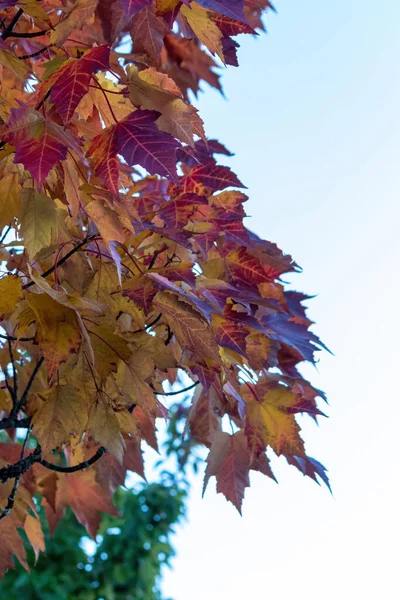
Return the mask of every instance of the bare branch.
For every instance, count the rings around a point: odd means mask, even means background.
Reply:
[[[76,465],[68,467],[51,463],[44,459],[41,459],[40,462],[43,466],[49,469],[57,472],[66,473],[72,473],[83,470],[88,468],[99,460],[106,452],[106,447],[101,446],[97,451],[91,458]]]
[[[4,510],[0,515],[0,520],[6,517],[10,512],[13,508],[17,491],[21,475],[20,472],[15,478],[14,484],[11,492],[8,497],[7,504]],[[22,445],[21,454],[21,461],[24,459],[24,455],[26,446],[30,433],[30,429],[28,429]]]
[[[32,341],[36,338],[32,337],[24,337],[18,338],[13,336],[5,335],[0,333],[0,338],[3,339],[12,341],[27,342]]]
[[[24,407],[24,406],[26,402],[27,396],[33,383],[38,372],[44,360],[44,357],[41,357],[35,367],[30,378],[26,387],[22,395],[18,405],[18,410],[19,410]]]
[[[168,396],[172,396],[181,394],[186,392],[189,391],[197,386],[200,382],[198,381],[196,382],[195,382],[186,388],[181,389],[181,390],[170,392],[165,392],[161,393],[155,392],[155,395]]]
[[[13,374],[13,384],[12,397],[14,405],[14,409],[16,410],[17,408],[18,400],[18,381],[16,368],[14,356],[12,346],[12,341],[8,339],[8,345],[10,360],[12,366]]]
[[[53,46],[53,44],[49,44],[48,46],[45,46],[39,50],[33,53],[27,55],[23,55],[16,57],[20,60],[24,60],[37,57]]]
[[[14,416],[10,416],[4,418],[0,420],[0,430],[8,429],[21,428],[28,428],[30,424],[30,418],[26,417],[27,418],[18,419]]]
[[[0,482],[3,483],[7,482],[10,479],[15,478],[19,475],[22,475],[31,468],[33,464],[40,461],[41,457],[41,449],[38,445],[31,454],[25,458],[23,458],[16,463],[8,465],[0,469]]]
[[[3,34],[2,39],[5,40],[12,35],[13,31],[13,29],[17,23],[18,21],[24,13],[23,9],[19,8],[17,12],[9,24],[6,28]]]
[[[57,267],[55,265],[40,275],[43,278],[45,278],[55,271],[54,270],[65,262],[75,253],[80,250],[83,246],[92,240],[97,234],[88,237],[84,240],[78,244],[61,259],[58,262]],[[23,286],[24,290],[29,288],[35,284],[34,280],[29,282]]]

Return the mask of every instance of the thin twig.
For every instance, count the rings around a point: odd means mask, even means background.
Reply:
[[[35,367],[33,371],[26,387],[24,391],[18,404],[18,412],[22,408],[23,408],[26,402],[27,397],[31,387],[39,370],[44,361],[44,357],[41,357]]]
[[[144,332],[148,330],[152,327],[161,319],[162,315],[161,312],[153,321],[148,324],[145,325],[144,329],[139,329],[132,332],[133,334],[138,333]]]
[[[45,46],[39,50],[33,53],[25,55],[18,56],[16,57],[20,60],[24,60],[36,57],[40,55],[53,46],[53,44],[49,44],[48,46]]]
[[[33,32],[28,32],[24,33],[18,32],[14,32],[10,33],[7,37],[20,38],[29,39],[42,36],[54,30],[54,26],[53,28],[49,28],[46,30],[39,31]],[[3,38],[4,40],[4,35]]]
[[[88,237],[77,245],[62,258],[58,261],[57,268],[69,259],[69,258],[87,243],[91,241],[98,234],[95,234],[89,237]],[[46,278],[48,276],[53,273],[56,268],[54,264],[53,266],[43,273],[41,275],[42,278]],[[35,284],[34,280],[29,282],[23,286],[24,290],[29,288]]]
[[[14,356],[12,346],[12,341],[8,339],[8,345],[10,360],[12,366],[13,374],[13,392],[12,396],[14,403],[15,408],[17,407],[18,399],[18,383],[17,374]]]
[[[26,342],[32,341],[36,338],[32,337],[23,337],[19,338],[12,336],[1,334],[0,333],[0,338],[7,340],[13,341]]]
[[[164,343],[166,346],[169,345],[170,342],[173,336],[173,331],[171,329],[169,325],[167,325],[167,333],[168,331],[167,337]]]
[[[11,225],[9,226],[8,226],[3,234],[0,239],[0,244],[4,242],[4,240],[7,236],[11,229]]]
[[[154,391],[155,395],[168,396],[172,396],[184,393],[196,387],[200,382],[198,381],[196,382],[195,382],[186,388],[177,391],[169,392],[165,392],[161,393],[155,392]]]

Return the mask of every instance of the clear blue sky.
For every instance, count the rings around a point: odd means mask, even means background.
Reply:
[[[198,100],[208,135],[218,138],[237,154],[229,163],[249,189],[249,227],[292,254],[305,271],[294,278],[292,287],[319,296],[310,303],[309,315],[317,322],[316,331],[336,355],[323,355],[317,370],[308,370],[314,383],[328,392],[330,418],[316,427],[306,419],[307,451],[328,466],[335,498],[278,459],[274,464],[280,486],[254,473],[251,489],[246,492],[243,518],[211,487],[201,501],[201,479],[194,484],[189,505],[189,520],[174,539],[178,555],[163,581],[164,592],[176,600],[242,600],[246,598],[277,598],[281,600],[400,599],[398,568],[400,528],[399,437],[400,416],[399,279],[400,80],[400,0],[299,1],[275,0],[278,15],[270,14],[266,21],[269,34],[255,39],[241,39],[240,69],[229,68],[223,75],[227,101],[210,90]]]

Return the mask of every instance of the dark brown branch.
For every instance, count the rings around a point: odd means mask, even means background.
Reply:
[[[6,28],[3,34],[2,39],[5,40],[12,35],[13,31],[13,29],[23,14],[24,13],[23,9],[20,8],[14,16],[12,20],[8,26]]]
[[[12,341],[8,339],[8,345],[10,360],[12,366],[13,374],[13,381],[12,398],[14,403],[14,407],[16,408],[18,400],[18,383],[17,374],[14,356],[12,346]]]
[[[106,447],[101,446],[93,456],[89,459],[78,464],[73,466],[67,467],[53,463],[51,463],[44,459],[41,459],[40,462],[43,466],[49,469],[57,472],[66,473],[72,473],[83,470],[88,468],[99,460],[106,452]]]
[[[38,104],[36,107],[36,110],[40,110],[40,109],[44,103],[50,95],[51,91],[51,89],[47,91],[45,95],[42,99]]]
[[[19,38],[23,38],[28,39],[38,37],[45,35],[51,31],[55,29],[53,28],[49,28],[46,30],[39,31],[33,32],[27,32],[23,33],[19,32],[14,32],[10,33],[7,37]]]
[[[161,312],[153,321],[148,324],[146,324],[144,329],[139,329],[132,332],[133,334],[138,333],[146,331],[152,327],[161,319],[162,315]]]
[[[0,244],[4,242],[4,240],[7,236],[11,229],[11,225],[9,226],[8,226],[3,234],[0,239]]]
[[[5,508],[0,514],[0,521],[4,518],[9,514],[12,509],[14,505],[16,493],[18,488],[19,482],[21,475],[17,475],[14,481],[14,484],[11,492],[9,496],[8,495],[7,503]]]
[[[27,55],[23,55],[16,57],[21,60],[25,60],[36,57],[40,55],[53,46],[51,43],[50,45],[46,46],[35,52]]]
[[[8,429],[21,428],[28,428],[30,424],[30,418],[26,417],[27,418],[18,419],[15,417],[10,415],[9,417],[6,417],[0,420],[0,430]]]
[[[41,357],[37,363],[33,371],[26,387],[24,391],[18,404],[18,408],[17,412],[22,408],[23,408],[26,402],[27,397],[31,387],[39,370],[44,361],[44,357]]]
[[[45,278],[51,274],[57,268],[65,262],[74,254],[78,251],[86,244],[92,240],[98,234],[88,237],[84,240],[78,244],[61,259],[57,262],[57,267],[54,265],[42,274],[41,275],[42,278]],[[34,280],[29,282],[23,286],[24,290],[29,288],[35,284]]]
[[[38,445],[33,452],[27,457],[22,459],[15,464],[11,464],[4,467],[0,469],[0,482],[3,483],[7,482],[10,478],[15,478],[19,475],[22,475],[32,467],[32,465],[41,460],[41,449]]]
[[[26,342],[32,341],[36,338],[32,337],[23,337],[19,338],[12,336],[1,334],[0,333],[0,338],[7,340],[13,341]]]
[[[181,390],[170,392],[165,392],[161,393],[155,392],[155,395],[168,396],[172,396],[184,393],[196,387],[199,383],[199,381],[195,382],[186,388],[181,389]]]
[[[166,339],[164,343],[165,343],[166,347],[169,344],[173,336],[173,333],[169,325],[167,325],[167,330],[168,334]]]
[[[14,484],[11,492],[7,500],[7,505],[3,511],[0,515],[0,520],[4,518],[9,514],[12,509],[14,505],[16,495],[21,475],[20,472],[15,478]],[[26,446],[30,432],[29,428],[22,444],[20,462],[24,460],[24,455]]]

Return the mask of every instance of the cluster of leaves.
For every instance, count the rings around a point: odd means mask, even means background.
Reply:
[[[302,377],[296,367],[323,346],[312,331],[302,303],[307,296],[285,289],[281,277],[298,269],[292,258],[244,227],[244,186],[230,168],[217,164],[215,155],[231,155],[219,141],[206,139],[201,118],[189,100],[203,81],[219,89],[218,64],[237,65],[237,34],[253,34],[262,27],[261,14],[272,5],[264,0],[35,0],[0,0],[0,73],[1,77],[0,130],[0,256],[4,267],[0,283],[1,349],[0,428],[8,432],[10,442],[0,444],[0,574],[13,566],[13,553],[27,569],[26,554],[18,529],[22,527],[36,551],[43,550],[43,536],[34,498],[39,495],[52,531],[69,508],[93,538],[98,531],[102,512],[117,514],[111,498],[130,470],[143,475],[142,440],[157,448],[155,419],[167,416],[165,385],[177,382],[184,371],[196,387],[186,433],[209,449],[205,482],[215,475],[218,490],[240,510],[251,469],[273,477],[265,450],[270,449],[310,477],[326,479],[324,467],[306,454],[296,414],[320,415],[316,399],[323,394]],[[224,416],[231,421],[232,435],[221,427]],[[17,430],[25,430],[23,444],[19,443]]]
[[[69,509],[61,525],[50,539],[47,523],[42,512],[41,520],[46,540],[46,556],[41,554],[32,573],[28,573],[19,565],[0,582],[0,594],[9,600],[20,598],[28,600],[93,600],[100,598],[107,600],[161,600],[159,581],[162,568],[167,565],[174,554],[170,539],[173,528],[184,512],[184,492],[166,483],[145,485],[135,491],[119,489],[114,499],[121,517],[106,515],[102,521],[94,554],[90,553],[85,537],[85,529],[79,524]],[[28,556],[33,563],[34,553],[30,550]]]

